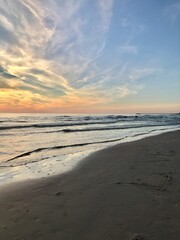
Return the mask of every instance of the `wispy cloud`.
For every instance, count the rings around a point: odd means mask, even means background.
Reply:
[[[139,53],[138,52],[138,47],[136,46],[131,45],[127,46],[120,46],[118,50],[120,51],[120,53],[135,54]]]
[[[113,4],[114,0],[98,0],[98,1],[100,8],[100,12],[102,19],[103,28],[102,28],[104,32],[107,32],[109,30],[112,14],[113,8]]]
[[[132,81],[144,77],[153,73],[154,69],[145,67],[141,68],[134,67],[132,62],[131,57],[139,54],[139,46],[133,41],[144,32],[145,27],[141,22],[135,23],[125,15],[119,16],[120,25],[118,29],[112,29],[120,35],[116,40],[118,44],[113,45],[113,38],[111,35],[111,25],[113,22],[115,1],[111,0],[86,1],[80,0],[57,1],[55,0],[40,1],[28,0],[12,0],[6,1],[0,0],[0,46],[0,103],[5,109],[11,101],[12,107],[16,105],[20,109],[24,107],[29,108],[47,109],[57,107],[74,107],[78,105],[86,106],[108,102],[117,102],[122,98],[137,94],[139,90],[138,83],[132,85]]]
[[[160,71],[160,69],[152,68],[143,68],[141,69],[134,69],[130,70],[130,72],[128,76],[131,81],[132,81],[144,78]]]

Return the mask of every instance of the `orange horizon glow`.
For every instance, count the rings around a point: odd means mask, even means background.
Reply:
[[[48,106],[48,104],[46,107],[42,105],[40,107],[39,105],[35,106],[28,105],[25,107],[21,106],[17,107],[14,107],[0,106],[0,113],[39,113],[60,114],[126,114],[147,113],[178,113],[180,108],[180,106],[179,105],[175,106],[165,105],[159,105],[155,107],[154,106],[154,105],[143,106],[137,105],[139,106],[126,105],[122,105],[118,107],[111,106],[109,107],[93,106],[75,107],[77,106],[71,107],[65,106],[57,108],[57,105],[52,106],[52,105]]]

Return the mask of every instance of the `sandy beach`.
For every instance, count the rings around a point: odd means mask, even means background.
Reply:
[[[9,185],[5,185],[0,188],[0,240],[29,240],[33,239],[52,240],[141,240],[178,240],[180,235],[180,149],[179,145],[180,131],[178,131],[159,135],[134,142],[125,143],[104,149],[92,154],[81,162],[78,167],[69,172],[58,176]]]

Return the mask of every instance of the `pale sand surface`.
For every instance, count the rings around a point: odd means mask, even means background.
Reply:
[[[91,155],[85,160],[74,170],[62,175],[45,179],[33,181],[1,187],[0,194],[0,240],[34,240],[38,239],[47,240],[127,240],[135,239],[139,240],[143,239],[162,240],[180,240],[180,234],[180,131],[168,133],[134,142],[117,145],[100,151]]]

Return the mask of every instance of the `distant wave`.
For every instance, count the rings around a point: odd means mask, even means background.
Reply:
[[[0,119],[0,130],[18,129],[37,128],[48,128],[65,127],[82,126],[93,125],[100,124],[98,125],[108,124],[121,123],[119,122],[128,123],[135,123],[140,122],[145,126],[149,124],[150,126],[150,124],[154,126],[158,125],[169,125],[180,124],[180,114],[139,114],[135,115],[114,115],[92,116],[57,116],[49,118],[38,117],[32,117],[28,119],[8,119],[10,118],[4,119]],[[74,130],[66,130],[65,128],[64,132],[69,132]],[[85,131],[89,131],[91,130],[87,130]],[[106,130],[106,127],[105,129],[102,130]],[[50,122],[47,121],[50,120]],[[96,129],[93,130],[96,131]],[[25,123],[27,124],[22,124]],[[117,128],[120,129],[122,128]]]
[[[180,125],[175,123],[173,124],[157,124],[141,125],[129,125],[110,127],[95,128],[91,128],[75,129],[64,129],[60,131],[67,133],[74,132],[79,132],[94,131],[98,131],[115,130],[129,129],[149,127],[154,127],[158,126],[156,127],[167,126],[174,126],[178,125],[176,126]]]
[[[4,126],[0,126],[0,130],[16,129],[31,128],[50,128],[59,127],[76,126],[88,125],[103,124],[109,124],[118,122],[116,121],[105,121],[101,122],[97,121],[98,122],[80,122],[64,123],[58,123],[42,124],[37,124],[21,125],[14,125]]]

